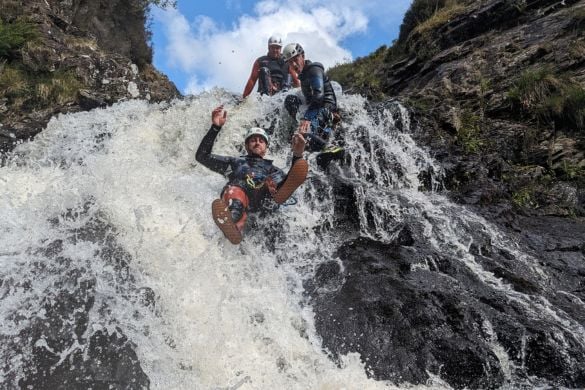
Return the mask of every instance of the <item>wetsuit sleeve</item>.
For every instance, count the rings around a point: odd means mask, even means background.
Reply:
[[[213,145],[221,128],[213,124],[202,140],[196,152],[196,160],[208,168],[220,174],[225,175],[228,170],[233,159],[232,157],[215,155],[211,153]]]
[[[258,60],[256,60],[253,66],[252,71],[245,87],[242,97],[245,98],[251,93],[257,81],[260,67],[259,64]]]
[[[310,89],[310,95],[307,100],[309,104],[308,110],[321,108],[323,104],[324,96],[324,86],[325,76],[324,72],[322,68],[318,66],[312,66],[308,69],[308,73],[306,77],[309,82]]]

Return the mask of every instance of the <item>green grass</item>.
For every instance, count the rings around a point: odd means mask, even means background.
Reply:
[[[460,114],[460,122],[457,131],[457,141],[463,148],[466,153],[471,154],[479,152],[481,148],[486,144],[482,137],[481,126],[481,120],[479,116],[469,111],[465,110]]]
[[[557,173],[561,179],[572,181],[577,180],[581,180],[585,178],[585,167],[581,166],[565,161],[564,160],[560,167]]]
[[[583,132],[585,132],[585,89],[577,84],[572,84],[566,88],[562,97],[562,101],[558,104],[562,104],[563,111],[562,112],[563,117],[570,123],[574,124],[577,128]]]
[[[426,24],[427,28],[433,25],[440,19],[448,16],[449,10],[455,7],[468,5],[474,2],[476,0],[414,0],[405,14],[403,21],[400,28],[398,43],[404,43],[415,29],[426,29],[420,25]]]
[[[573,41],[571,45],[569,46],[568,51],[570,58],[571,58],[575,60],[579,60],[585,57],[585,41],[582,39],[578,39],[574,41]]]
[[[546,124],[556,123],[575,131],[585,132],[585,89],[568,75],[558,75],[549,66],[525,71],[514,83],[507,95],[513,106],[518,107],[523,113],[528,114]]]
[[[537,208],[538,205],[535,199],[534,190],[533,188],[526,187],[517,191],[512,194],[512,201],[516,206],[526,208]]]
[[[403,47],[405,51],[413,55],[422,60],[431,58],[441,51],[440,42],[440,37],[437,31],[438,28],[445,25],[453,18],[465,12],[467,8],[465,1],[459,0],[434,0],[420,1],[427,4],[422,8],[421,13],[412,26],[408,35],[402,35],[406,31],[401,30],[401,35],[399,38],[399,44]],[[414,2],[411,9],[415,9]]]
[[[409,96],[403,100],[409,106],[422,113],[429,111],[437,105],[437,98],[428,96],[415,95],[413,96]]]
[[[327,73],[330,78],[338,82],[345,88],[355,89],[357,93],[361,93],[371,98],[380,99],[384,97],[382,90],[382,82],[384,78],[374,70],[382,68],[386,54],[388,50],[386,46],[383,46],[367,57],[359,58],[352,63],[342,64],[337,65],[329,69]]]
[[[0,18],[0,57],[10,58],[14,53],[28,42],[32,41],[37,39],[39,35],[36,24],[21,20],[16,20],[10,23],[3,22]]]
[[[454,17],[461,14],[466,10],[466,6],[455,0],[449,0],[445,2],[443,7],[437,10],[428,18],[418,24],[413,30],[413,32],[422,35],[429,32],[429,31],[446,24]]]
[[[82,86],[82,84],[71,71],[66,71],[60,70],[53,72],[30,72],[19,66],[5,64],[0,76],[0,96],[7,98],[9,105],[14,109],[31,109],[42,107],[51,104],[56,104],[63,105],[76,100],[78,91]]]

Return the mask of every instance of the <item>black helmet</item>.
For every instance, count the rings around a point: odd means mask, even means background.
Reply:
[[[304,54],[304,51],[301,45],[297,43],[290,43],[292,44],[287,44],[284,48],[282,52],[283,60],[288,61],[293,58],[297,56],[297,55]]]

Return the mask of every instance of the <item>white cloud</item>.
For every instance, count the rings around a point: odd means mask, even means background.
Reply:
[[[191,23],[176,10],[158,10],[153,16],[165,26],[168,44],[165,49],[169,66],[177,68],[190,75],[190,81],[184,93],[197,93],[215,86],[219,86],[236,93],[241,93],[248,78],[255,59],[267,52],[267,38],[274,34],[280,35],[285,43],[298,42],[304,47],[307,57],[312,60],[321,62],[327,67],[350,60],[352,56],[349,51],[340,46],[340,42],[346,37],[366,31],[369,21],[373,17],[380,17],[398,4],[412,2],[403,0],[393,2],[379,1],[336,0],[335,8],[321,0],[263,0],[256,4],[253,15],[243,15],[229,28],[220,28],[211,18],[199,16]],[[231,1],[232,7],[240,2]],[[401,10],[400,19],[405,12]]]

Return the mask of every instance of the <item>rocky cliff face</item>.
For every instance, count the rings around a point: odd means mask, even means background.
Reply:
[[[329,74],[345,86],[379,99],[398,97],[415,110],[423,124],[419,139],[429,146],[446,169],[447,177],[445,184],[459,202],[481,206],[506,205],[528,215],[585,216],[585,2],[572,0],[557,1],[553,0],[519,1],[499,0],[434,2],[414,1],[413,8],[427,2],[438,5],[428,19],[405,32],[393,47],[380,49],[370,57],[359,60],[354,64],[333,69]]]
[[[105,106],[124,99],[140,98],[155,101],[167,100],[180,95],[177,89],[167,77],[159,73],[151,64],[152,54],[148,42],[148,33],[145,29],[147,2],[142,0],[128,1],[49,0],[45,1],[25,1],[1,0],[0,12],[4,35],[15,39],[15,43],[0,56],[0,150],[10,150],[16,142],[32,137],[44,128],[49,119],[56,114],[73,112]],[[23,30],[24,25],[29,33],[22,42],[17,41],[19,31]]]
[[[419,220],[410,221],[392,244],[360,238],[339,248],[337,253],[341,261],[320,266],[313,281],[306,286],[316,314],[316,325],[325,345],[336,357],[351,351],[359,352],[374,378],[427,384],[428,373],[436,373],[453,388],[552,387],[582,388],[585,384],[583,347],[579,331],[568,338],[564,352],[559,349],[548,319],[533,321],[529,312],[518,308],[515,302],[476,280],[462,260],[470,255],[488,274],[510,286],[510,291],[545,300],[583,327],[585,257],[585,3],[581,1],[528,0],[436,1],[414,0],[412,9],[427,15],[422,19],[410,12],[405,19],[409,24],[394,47],[382,47],[370,56],[330,70],[328,75],[348,89],[364,94],[375,100],[397,99],[409,106],[418,119],[417,140],[426,146],[445,170],[444,194],[496,223],[509,241],[531,256],[547,282],[540,282],[516,254],[494,248],[502,238],[481,237],[482,224],[470,229],[470,247],[454,256],[437,253],[418,230]],[[359,340],[347,343],[347,334],[360,335]],[[374,104],[377,109],[387,109],[389,102]],[[456,232],[463,237],[467,234],[464,228]]]

